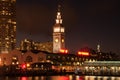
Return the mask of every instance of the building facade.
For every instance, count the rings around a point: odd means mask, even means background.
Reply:
[[[0,53],[7,53],[12,50],[15,49],[16,41],[16,0],[0,0]]]
[[[64,49],[65,47],[65,29],[62,24],[61,12],[60,11],[60,6],[58,6],[58,9],[56,21],[55,25],[53,27],[53,53],[59,53],[60,51],[60,49]]]
[[[56,54],[54,53],[50,53],[39,51],[38,53],[34,53],[30,51],[24,52],[24,53],[18,50],[14,50],[12,51],[8,54],[0,54],[0,67],[3,66],[16,66],[16,68],[21,67],[22,64],[25,64],[28,68],[28,69],[32,67],[33,64],[37,64],[36,65],[34,68],[36,67],[37,68],[41,69],[42,67],[43,66],[38,67],[37,65],[41,64],[46,63],[44,66],[44,68],[47,64],[51,64],[52,68],[53,69],[58,71],[66,69],[66,71],[74,71],[76,67],[80,67],[84,62],[85,61],[97,61],[96,56],[91,55],[89,56],[83,56],[76,54],[64,54],[60,53]]]
[[[20,46],[20,50],[23,51],[43,51],[50,52],[51,53],[53,48],[53,44],[52,46],[53,42],[35,42],[31,40],[25,39],[22,41],[21,40]]]

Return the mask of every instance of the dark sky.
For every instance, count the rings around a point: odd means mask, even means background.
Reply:
[[[101,50],[104,52],[108,52],[112,51],[113,52],[120,53],[120,20],[119,3],[118,1],[120,0],[17,0],[17,41],[23,40],[25,38],[33,39],[35,41],[44,42],[48,41],[52,41],[52,30],[54,23],[55,25],[56,14],[57,10],[58,2],[59,1],[62,7],[61,9],[62,13],[63,23],[64,26],[66,31],[65,36],[66,36],[65,40],[66,42],[66,47],[71,51],[77,51],[81,48],[85,47],[89,47],[95,49],[96,49],[97,44],[101,43],[100,44],[101,46]]]

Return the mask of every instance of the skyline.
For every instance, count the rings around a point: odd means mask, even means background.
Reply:
[[[93,0],[91,1],[87,0],[83,1],[78,0],[72,1],[74,0],[68,0],[64,1],[61,1],[62,10],[61,13],[62,13],[63,25],[65,28],[65,34],[66,48],[70,49],[72,51],[78,51],[80,48],[87,47],[91,48],[96,49],[98,43],[99,45],[99,42],[101,46],[101,50],[104,52],[110,52],[110,51],[118,53],[120,52],[120,47],[119,49],[120,41],[119,43],[120,39],[119,34],[120,34],[119,29],[120,31],[119,24],[119,19],[118,4],[117,0],[111,1],[113,0],[107,1],[97,1]],[[17,0],[17,42],[19,42],[25,38],[29,38],[34,40],[35,41],[44,42],[48,41],[52,41],[52,32],[53,26],[55,23],[57,9],[58,3],[56,0],[51,0],[53,1],[47,0],[29,0],[29,2],[24,0]],[[74,50],[73,48],[74,46]]]

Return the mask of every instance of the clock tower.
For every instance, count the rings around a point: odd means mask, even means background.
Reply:
[[[60,7],[61,7],[59,4],[56,18],[56,22],[54,26],[53,27],[53,53],[59,53],[61,49],[64,49],[65,47],[65,29],[62,24],[62,21]]]

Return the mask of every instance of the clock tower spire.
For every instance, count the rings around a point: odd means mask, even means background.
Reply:
[[[59,9],[61,9],[61,5],[58,5],[58,9],[56,18],[56,22],[54,26],[53,27],[53,53],[59,53],[61,49],[64,49],[65,47],[65,41],[64,43],[65,35],[65,29],[62,24],[61,10]]]

